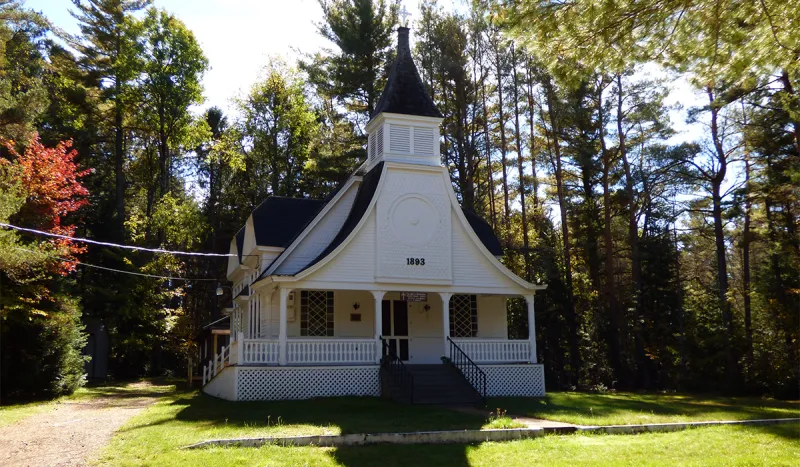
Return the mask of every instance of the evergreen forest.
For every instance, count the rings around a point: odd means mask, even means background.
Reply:
[[[539,361],[544,363],[548,390],[669,390],[800,397],[800,13],[790,1],[716,3],[703,0],[650,2],[626,1],[476,0],[452,9],[424,0],[410,25],[415,62],[433,100],[444,115],[440,153],[461,204],[489,221],[505,250],[504,264],[524,279],[549,284],[536,303]],[[382,92],[393,58],[401,5],[393,0],[319,0],[323,15],[316,27],[330,48],[302,54],[300,60],[265,59],[263,72],[242,95],[232,95],[233,111],[204,106],[203,77],[211,65],[191,29],[152,0],[73,0],[71,11],[81,31],[70,35],[19,0],[0,0],[0,223],[54,233],[58,238],[0,226],[0,388],[5,399],[48,398],[72,392],[84,382],[86,320],[102,321],[110,336],[109,374],[115,379],[184,374],[201,327],[219,316],[225,299],[214,293],[227,268],[226,258],[157,254],[145,249],[224,253],[252,210],[270,195],[324,199],[366,160],[366,124]],[[509,336],[527,337],[525,302],[509,301]],[[677,103],[669,97],[676,81],[688,83],[700,101]],[[690,139],[680,136],[676,114],[702,130]],[[70,237],[146,248],[134,251],[82,242]]]

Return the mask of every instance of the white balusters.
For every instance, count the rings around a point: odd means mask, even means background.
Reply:
[[[527,362],[531,362],[531,347],[529,341],[515,340],[485,339],[478,339],[471,338],[467,339],[454,339],[454,341],[475,363],[498,363]]]
[[[278,350],[278,341],[248,339],[244,339],[239,342],[242,343],[242,349],[241,360],[242,364],[276,364],[278,361],[279,348]]]
[[[376,342],[372,339],[290,339],[287,344],[288,364],[357,364],[374,363],[376,351]]]

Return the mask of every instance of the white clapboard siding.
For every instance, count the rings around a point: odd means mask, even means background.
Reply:
[[[360,183],[353,183],[331,208],[320,222],[314,225],[313,229],[294,249],[277,269],[276,274],[295,274],[316,258],[323,252],[340,230],[349,215]]]
[[[519,284],[508,277],[487,259],[476,244],[471,241],[456,213],[453,211],[452,226],[452,236],[453,280],[454,286],[506,287],[519,288]]]
[[[375,228],[375,213],[371,212],[360,230],[344,250],[319,270],[311,274],[307,279],[317,281],[346,282],[373,282],[375,275],[375,239],[376,235]]]

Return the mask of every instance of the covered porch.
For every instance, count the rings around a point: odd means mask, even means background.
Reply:
[[[450,358],[453,344],[477,364],[522,364],[537,363],[535,333],[533,295],[524,296],[530,325],[527,339],[508,339],[507,299],[520,296],[516,295],[439,292],[352,290],[327,290],[276,287],[253,293],[247,306],[233,310],[231,325],[232,341],[223,358],[228,365],[255,366],[333,366],[378,365],[388,349],[408,364],[439,364],[444,356]]]

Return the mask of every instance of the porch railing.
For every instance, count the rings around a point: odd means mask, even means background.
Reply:
[[[374,339],[290,339],[287,344],[287,360],[289,364],[355,364],[374,363],[377,352]]]
[[[222,348],[219,354],[214,354],[211,359],[203,368],[202,384],[203,386],[212,379],[229,364],[230,350],[230,346],[222,347]]]
[[[241,364],[277,364],[279,357],[279,345],[278,341],[268,340],[242,339],[237,343],[242,347],[241,358]]]
[[[486,400],[487,384],[487,379],[486,375],[470,357],[449,337],[446,338],[449,344],[450,357],[447,361],[457,369],[478,393],[481,397],[484,404]]]
[[[288,339],[287,344],[287,364],[294,365],[325,365],[334,364],[338,365],[355,364],[374,364],[377,351],[375,339],[310,339]],[[244,365],[278,365],[280,349],[278,340],[270,339],[241,339],[236,343],[239,348],[238,362]]]
[[[457,345],[472,361],[483,363],[506,363],[527,362],[531,362],[531,346],[528,340],[521,340],[477,339],[471,338],[469,339],[457,339],[453,340]]]
[[[389,345],[389,342],[381,337],[380,340],[382,348],[382,355],[380,367],[382,372],[385,372],[388,376],[405,394],[408,399],[408,402],[413,404],[414,400],[414,387],[413,376],[400,358],[396,354],[394,347]]]

